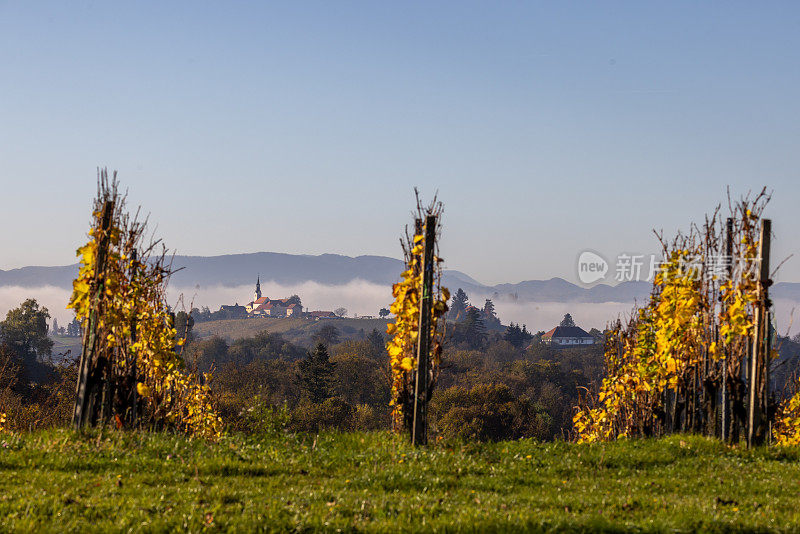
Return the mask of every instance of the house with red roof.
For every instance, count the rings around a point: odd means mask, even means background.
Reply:
[[[578,326],[558,326],[542,335],[542,342],[547,345],[559,347],[571,347],[592,345],[596,342],[591,335]]]

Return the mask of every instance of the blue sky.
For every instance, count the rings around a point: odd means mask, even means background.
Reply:
[[[97,165],[118,169],[133,205],[142,204],[168,245],[183,254],[209,255],[251,251],[399,255],[397,238],[410,216],[415,184],[429,198],[436,189],[446,205],[442,254],[449,264],[488,284],[559,276],[573,280],[577,254],[588,247],[611,257],[622,251],[648,253],[657,249],[651,228],[683,229],[725,199],[727,184],[736,195],[768,184],[776,192],[769,211],[776,234],[774,258],[799,253],[800,199],[800,3],[598,2],[594,3],[472,2],[294,2],[281,4],[228,2],[0,2],[0,268],[71,263],[87,228]],[[800,254],[783,268],[782,280],[800,281]]]

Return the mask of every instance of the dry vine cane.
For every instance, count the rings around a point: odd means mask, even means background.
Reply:
[[[393,285],[394,302],[389,310],[397,316],[395,322],[387,324],[387,333],[392,337],[387,344],[391,370],[391,400],[393,428],[396,432],[411,432],[414,412],[415,371],[417,367],[417,352],[420,323],[420,307],[423,288],[422,256],[425,245],[424,222],[428,216],[434,215],[437,221],[436,236],[440,235],[442,203],[435,199],[430,205],[423,207],[417,194],[417,209],[415,215],[415,230],[413,236],[408,234],[401,241],[406,267],[401,276],[401,281]],[[430,324],[431,348],[428,387],[424,394],[429,400],[435,386],[440,366],[444,333],[444,315],[447,310],[447,302],[450,296],[448,289],[441,286],[441,260],[436,249],[434,253],[434,290]]]
[[[118,426],[138,424],[158,428],[172,427],[198,436],[215,437],[221,433],[222,423],[213,406],[207,377],[188,373],[178,351],[183,342],[175,330],[173,317],[166,302],[166,286],[172,270],[167,263],[166,250],[162,244],[160,254],[153,253],[160,241],[143,244],[147,223],[130,218],[125,211],[125,197],[119,193],[116,173],[110,181],[104,169],[98,180],[98,190],[88,242],[78,250],[81,265],[69,305],[75,312],[85,331],[84,352],[88,401],[83,405],[84,414],[76,405],[76,422],[78,426],[113,420]],[[81,383],[79,377],[79,401]]]

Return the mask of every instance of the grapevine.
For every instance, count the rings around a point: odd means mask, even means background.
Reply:
[[[88,242],[77,251],[80,266],[68,307],[74,309],[85,330],[89,329],[90,318],[94,317],[96,333],[93,337],[93,363],[100,373],[107,389],[113,392],[112,413],[117,423],[138,421],[159,428],[170,426],[194,435],[216,437],[221,433],[221,420],[214,410],[207,381],[210,377],[188,373],[179,352],[183,341],[175,330],[173,317],[166,302],[166,287],[171,271],[163,244],[159,254],[154,252],[159,242],[142,245],[147,223],[129,217],[125,210],[125,199],[118,191],[116,177],[110,181],[104,171],[99,179],[98,192]],[[110,226],[102,224],[104,206],[113,206]],[[96,273],[100,251],[105,255],[104,270]],[[112,414],[98,414],[103,418]]]
[[[730,397],[731,412],[738,417],[728,424],[737,432],[743,426],[744,384],[740,378],[743,363],[747,356],[748,339],[753,335],[754,310],[758,296],[758,281],[748,266],[755,264],[758,252],[757,223],[769,197],[763,192],[753,199],[746,198],[731,208],[733,247],[727,265],[715,265],[715,260],[724,256],[721,246],[721,221],[718,208],[701,229],[694,226],[687,236],[680,234],[668,244],[662,237],[663,258],[654,277],[651,297],[644,307],[634,311],[625,327],[619,320],[606,330],[605,355],[606,375],[594,395],[590,394],[576,412],[573,421],[577,440],[583,442],[610,440],[624,437],[657,435],[673,431],[698,431],[717,432],[715,420],[719,393],[724,388]],[[800,401],[798,397],[784,412],[796,414],[794,422],[784,424],[782,428],[797,428],[800,436]]]
[[[422,266],[425,243],[424,221],[427,215],[436,215],[438,227],[443,205],[435,200],[427,207],[423,207],[417,196],[417,207],[415,232],[401,240],[405,261],[405,269],[401,274],[401,280],[393,285],[393,301],[390,310],[397,318],[386,326],[391,339],[386,343],[391,371],[391,402],[393,427],[397,432],[410,429],[413,412],[414,372],[417,366],[417,345],[419,333],[421,296],[422,292]],[[430,385],[427,394],[429,398],[435,384],[441,360],[444,331],[444,316],[450,296],[449,290],[441,286],[441,258],[435,253],[434,260],[434,302],[431,312],[431,324]],[[439,226],[436,233],[440,232]]]

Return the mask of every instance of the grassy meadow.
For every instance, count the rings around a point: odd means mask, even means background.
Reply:
[[[592,445],[522,441],[479,444],[440,442],[426,449],[416,449],[389,433],[325,433],[317,435],[227,436],[216,444],[175,435],[137,432],[97,431],[81,435],[63,429],[0,436],[0,530],[13,532],[154,531],[463,531],[797,531],[800,526],[800,450],[768,448],[747,451],[697,437],[677,436],[656,440],[626,441]]]

